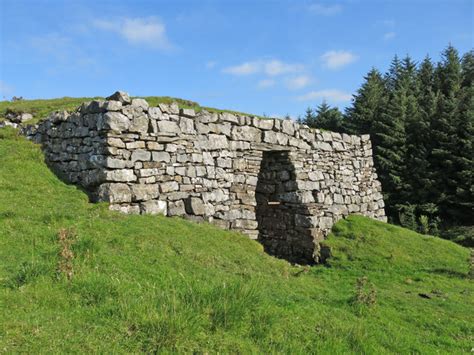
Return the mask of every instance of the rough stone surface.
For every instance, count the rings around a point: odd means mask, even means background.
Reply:
[[[60,112],[52,114],[35,129],[24,130],[33,140],[42,144],[48,164],[69,182],[82,185],[96,200],[109,202],[111,209],[127,213],[165,214],[171,216],[186,216],[194,220],[204,220],[225,228],[237,230],[259,240],[267,252],[295,262],[309,263],[321,260],[320,244],[336,221],[350,213],[358,213],[380,220],[386,220],[380,185],[373,164],[370,136],[354,136],[311,129],[290,120],[262,119],[226,113],[219,114],[181,109],[175,104],[151,107],[142,99],[131,100],[127,93],[117,92],[105,101],[94,101],[83,104],[75,113]]]
[[[123,104],[130,104],[131,102],[130,96],[126,93],[121,91],[118,91],[105,99],[109,100],[118,101],[122,103]]]

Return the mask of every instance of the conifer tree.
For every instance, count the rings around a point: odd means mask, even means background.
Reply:
[[[430,164],[433,171],[434,182],[433,189],[435,203],[439,206],[443,217],[449,219],[453,218],[455,214],[455,199],[457,186],[456,160],[455,156],[457,149],[457,119],[461,81],[461,64],[457,50],[453,46],[449,46],[442,52],[442,60],[438,65],[436,71],[436,77],[438,88],[438,92],[436,104],[436,111],[433,117],[431,128],[433,146],[430,158]]]
[[[357,94],[353,96],[352,106],[346,110],[346,122],[345,126],[347,131],[354,134],[374,134],[372,126],[375,121],[380,117],[382,109],[386,101],[386,92],[383,78],[379,71],[373,67],[364,78],[365,81],[357,92]]]
[[[315,110],[316,115],[315,120],[315,127],[333,131],[338,132],[344,132],[343,126],[343,122],[344,118],[340,110],[336,107],[332,107],[324,100]]]
[[[391,64],[389,71],[386,75],[385,80],[390,91],[387,104],[380,115],[373,124],[374,161],[381,180],[388,211],[392,215],[396,214],[397,205],[403,203],[404,187],[405,187],[404,176],[406,170],[404,165],[404,161],[406,153],[406,142],[405,125],[408,103],[408,80],[403,78],[402,66],[400,60],[395,56]]]
[[[431,139],[430,128],[435,110],[436,96],[434,90],[434,68],[430,58],[426,57],[421,64],[416,76],[416,81],[417,85],[415,98],[417,101],[417,115],[408,115],[406,124],[407,142],[406,165],[406,178],[407,182],[410,186],[410,192],[411,196],[406,197],[411,203],[419,205],[426,204],[431,202],[430,196],[433,186],[432,174],[430,170],[429,159],[431,148]]]
[[[456,189],[453,199],[453,212],[455,221],[462,224],[471,223],[474,221],[474,51],[470,51],[463,56],[461,67],[461,88],[459,94],[459,102],[458,111],[455,119],[456,133],[455,131],[456,138],[455,151],[453,152],[454,158]]]

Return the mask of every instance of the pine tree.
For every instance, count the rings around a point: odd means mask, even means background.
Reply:
[[[336,107],[332,107],[324,100],[315,110],[316,115],[315,120],[315,127],[333,131],[338,132],[344,132],[343,126],[343,122],[344,118],[340,110]]]
[[[436,98],[434,84],[434,68],[430,58],[426,57],[421,64],[419,69],[416,74],[416,79],[417,87],[415,96],[417,100],[418,113],[412,116],[408,116],[406,124],[407,142],[406,165],[407,171],[406,178],[407,182],[410,186],[411,196],[407,196],[408,201],[414,204],[421,205],[425,205],[431,202],[431,193],[433,186],[432,174],[430,169],[429,160],[431,149],[431,139],[430,128],[436,107]]]
[[[381,180],[388,212],[390,215],[396,215],[397,205],[403,204],[404,189],[405,187],[404,177],[406,169],[404,164],[404,160],[406,155],[406,144],[405,123],[409,104],[408,91],[408,76],[403,77],[402,65],[397,56],[395,56],[391,64],[389,71],[386,75],[385,80],[389,93],[388,102],[380,115],[373,124],[374,161]]]
[[[461,88],[459,94],[459,104],[455,122],[456,134],[456,141],[454,154],[454,158],[456,190],[453,199],[453,212],[456,222],[464,224],[471,223],[474,219],[474,51],[470,51],[463,56],[461,67]]]
[[[430,164],[433,171],[434,185],[433,184],[434,202],[440,207],[440,211],[444,219],[453,219],[456,214],[455,208],[456,202],[457,179],[456,164],[457,127],[457,119],[461,81],[461,64],[457,50],[453,46],[449,46],[442,52],[442,62],[438,63],[436,71],[436,79],[438,87],[438,93],[436,103],[436,111],[433,117],[431,128],[433,145],[430,160]]]
[[[304,117],[299,119],[299,123],[307,125],[310,127],[316,127],[316,115],[313,110],[309,107],[308,107],[305,112],[305,113]]]
[[[380,117],[382,109],[386,101],[386,92],[382,76],[378,70],[373,67],[364,78],[365,81],[362,86],[353,97],[352,106],[346,110],[346,115],[345,126],[348,131],[354,134],[373,134],[372,124]]]

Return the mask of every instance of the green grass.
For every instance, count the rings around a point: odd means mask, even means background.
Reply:
[[[85,98],[75,98],[66,97],[62,98],[33,100],[7,101],[0,101],[0,121],[5,120],[5,116],[8,111],[19,112],[25,112],[33,114],[33,119],[27,122],[29,124],[34,124],[46,118],[51,112],[60,110],[73,111],[84,102],[94,100],[105,100],[101,97]],[[144,97],[151,106],[156,106],[161,103],[171,104],[173,102],[177,102],[180,108],[191,108],[198,112],[205,110],[218,113],[225,112],[250,116],[249,114],[228,110],[224,110],[208,107],[204,107],[193,101],[165,96],[153,96],[149,97]]]
[[[18,136],[10,129],[0,129],[0,352],[15,353],[153,352],[294,353],[298,354],[317,353],[469,353],[474,346],[474,285],[467,277],[469,250],[449,241],[427,236],[358,216],[352,216],[338,223],[327,241],[334,253],[329,265],[299,268],[264,254],[260,245],[239,234],[220,230],[208,224],[195,224],[181,219],[149,216],[127,216],[108,211],[106,204],[90,204],[85,194],[75,187],[62,182],[46,167],[39,147]],[[58,271],[59,253],[58,230],[68,227],[75,235],[72,249],[74,274],[70,282]],[[357,278],[368,277],[367,291],[375,290],[376,305],[370,306],[355,302]]]

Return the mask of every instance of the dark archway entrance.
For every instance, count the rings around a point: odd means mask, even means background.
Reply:
[[[259,234],[258,240],[263,245],[266,252],[277,257],[285,259],[291,262],[303,264],[311,264],[315,263],[314,254],[315,248],[312,225],[307,222],[310,218],[310,212],[307,205],[301,202],[297,184],[295,167],[291,160],[291,151],[268,151],[263,153],[256,191],[256,199],[257,205],[256,212]]]

